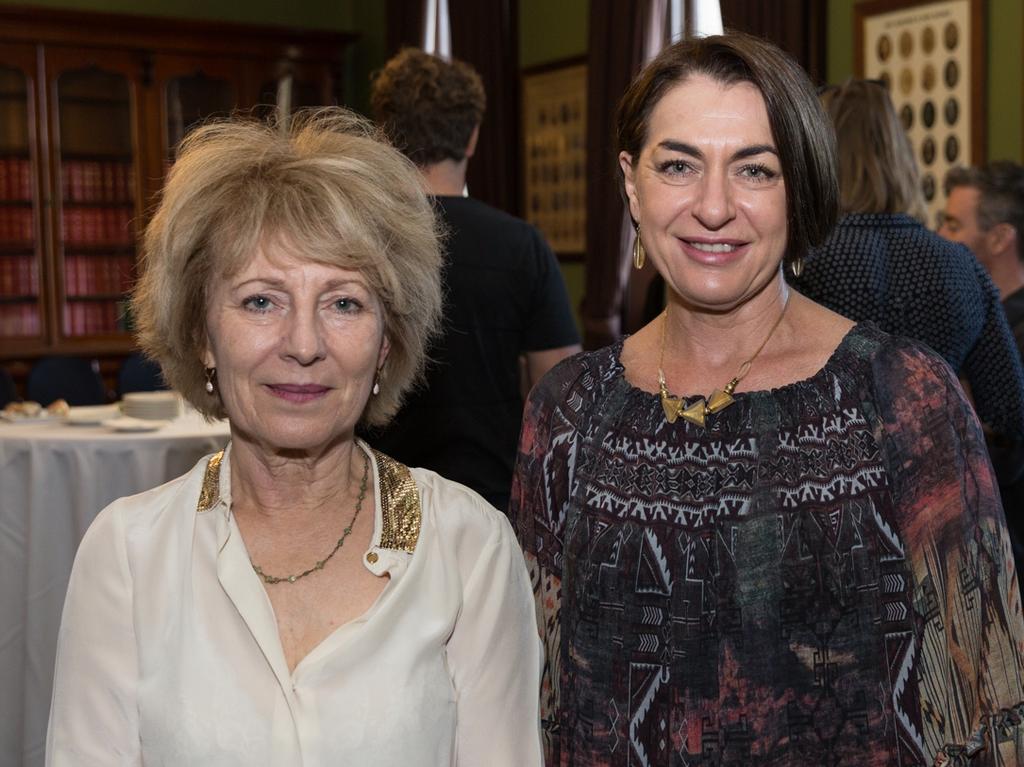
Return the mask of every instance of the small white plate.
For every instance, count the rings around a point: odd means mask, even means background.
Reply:
[[[120,411],[117,405],[102,405],[98,406],[86,406],[72,407],[69,411],[66,417],[66,423],[74,425],[97,425],[118,417],[120,413]]]
[[[44,410],[31,416],[22,414],[13,414],[6,412],[0,412],[0,420],[11,423],[23,423],[27,424],[36,423],[44,423],[53,422],[63,417]]]
[[[154,431],[164,427],[171,422],[163,420],[147,420],[123,416],[102,422],[104,426],[120,432],[143,432]]]

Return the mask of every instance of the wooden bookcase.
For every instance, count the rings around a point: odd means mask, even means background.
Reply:
[[[198,121],[239,109],[278,110],[278,94],[290,94],[289,108],[344,103],[341,87],[345,48],[356,38],[352,34],[0,6],[0,362],[21,380],[36,358],[48,355],[81,355],[102,359],[104,370],[116,372],[116,360],[133,349],[126,295],[134,279],[139,238],[179,141]]]

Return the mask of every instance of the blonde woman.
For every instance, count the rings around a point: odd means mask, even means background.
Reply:
[[[338,764],[449,765],[540,765],[537,704],[540,653],[527,574],[508,521],[473,492],[426,470],[405,467],[355,438],[356,426],[386,423],[422,366],[424,346],[439,317],[441,257],[433,213],[415,168],[360,120],[340,109],[294,117],[290,130],[238,120],[201,128],[185,141],[146,236],[145,270],[134,299],[142,347],[161,363],[167,381],[201,412],[230,419],[230,446],[164,487],[116,502],[102,512],[84,538],[75,561],[61,627],[47,751],[48,765],[264,765],[271,767]]]

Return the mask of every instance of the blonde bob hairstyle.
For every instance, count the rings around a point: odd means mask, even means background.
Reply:
[[[921,189],[918,169],[908,136],[896,113],[886,88],[880,82],[848,79],[842,85],[828,87],[821,92],[820,99],[835,128],[837,139],[839,167],[840,202],[843,213],[867,213],[908,214],[924,223],[926,216],[926,208]]]
[[[299,112],[286,127],[241,117],[199,127],[184,140],[145,235],[140,279],[131,298],[140,347],[161,365],[166,382],[208,418],[227,416],[219,396],[206,394],[203,356],[207,343],[206,314],[209,288],[216,280],[237,273],[266,242],[282,245],[314,262],[360,272],[381,303],[390,352],[380,375],[380,393],[370,398],[359,423],[364,426],[385,425],[422,371],[427,344],[438,326],[441,304],[440,270],[442,261],[438,224],[416,167],[386,142],[369,122],[340,107]]]

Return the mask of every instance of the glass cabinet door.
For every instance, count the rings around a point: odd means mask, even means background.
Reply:
[[[35,78],[34,50],[29,46],[4,46],[0,51],[0,344],[10,347],[18,343],[36,343],[44,333],[41,294],[41,244],[38,236],[36,150],[33,119]]]
[[[336,82],[328,66],[304,62],[285,62],[278,65],[273,73],[269,73],[261,80],[257,100],[257,113],[265,118],[275,112],[291,114],[302,108],[335,105],[339,103],[336,90]]]
[[[70,59],[51,76],[51,102],[55,112],[52,121],[55,188],[60,190],[55,242],[61,334],[68,339],[123,334],[131,329],[127,298],[135,273],[136,214],[138,210],[135,87],[133,62],[113,61],[83,61],[80,66]]]
[[[168,80],[165,91],[166,131],[169,162],[173,162],[176,150],[183,138],[195,127],[210,119],[229,116],[238,105],[238,92],[235,84],[226,79],[209,75],[201,70],[191,74],[174,77]]]

